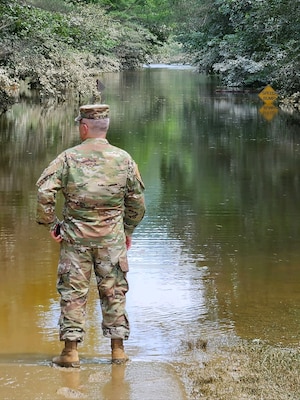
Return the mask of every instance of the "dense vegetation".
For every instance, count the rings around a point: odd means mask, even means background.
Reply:
[[[193,10],[193,14],[184,15],[181,27],[185,27],[181,32],[180,37],[185,46],[193,55],[201,71],[220,74],[229,86],[259,86],[271,82],[286,94],[292,94],[300,89],[300,29],[299,0],[201,0],[188,0],[185,9]]]
[[[24,79],[33,88],[39,88],[42,99],[46,97],[64,98],[66,90],[73,89],[80,95],[95,92],[95,77],[101,71],[113,71],[136,68],[154,60],[168,60],[170,45],[185,54],[183,59],[196,65],[200,72],[219,75],[224,85],[236,87],[261,87],[269,82],[285,97],[292,96],[294,102],[299,104],[300,78],[299,46],[300,40],[299,0],[121,0],[117,1],[109,0],[0,0],[0,103],[4,109],[14,102],[13,91]]]
[[[57,98],[64,98],[67,89],[75,88],[80,95],[91,93],[95,88],[95,77],[101,71],[115,71],[128,68],[135,68],[145,61],[153,46],[155,39],[147,29],[129,18],[124,22],[116,18],[112,18],[104,8],[91,4],[84,5],[80,4],[75,5],[66,1],[30,1],[22,2],[1,0],[0,5],[1,20],[0,25],[1,44],[0,57],[2,77],[0,84],[1,88],[10,87],[13,81],[26,80],[32,88],[39,88],[42,98],[53,96]],[[7,93],[2,93],[2,97],[5,101]]]

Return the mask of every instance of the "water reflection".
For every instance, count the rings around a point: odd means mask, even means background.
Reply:
[[[130,256],[128,307],[132,331],[127,347],[131,359],[167,359],[183,355],[182,341],[200,337],[212,339],[224,336],[248,338],[261,338],[275,343],[296,344],[298,335],[300,294],[298,289],[300,252],[298,248],[300,230],[298,221],[300,193],[299,176],[300,164],[298,127],[290,122],[280,111],[272,121],[266,121],[259,113],[260,103],[255,95],[238,95],[215,93],[215,83],[191,70],[163,70],[156,68],[135,72],[103,74],[100,79],[105,85],[104,101],[110,104],[112,112],[109,141],[129,151],[137,161],[146,185],[147,216],[136,232]],[[35,182],[43,168],[62,150],[78,142],[78,132],[73,120],[78,106],[71,102],[55,108],[43,108],[36,102],[20,101],[8,114],[0,116],[0,198],[1,304],[0,317],[1,325],[0,354],[37,354],[48,359],[60,350],[57,331],[58,297],[55,288],[58,248],[49,239],[48,232],[35,224]],[[100,307],[95,285],[92,285],[89,302],[87,336],[80,350],[83,358],[101,360],[109,357],[109,342],[102,337]]]
[[[125,379],[125,375],[126,367],[125,365],[112,365],[111,370],[111,379],[103,386],[102,390],[103,400],[130,400],[130,388],[128,380]]]

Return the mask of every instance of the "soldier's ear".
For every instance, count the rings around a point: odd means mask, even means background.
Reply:
[[[82,140],[85,140],[87,138],[88,134],[88,128],[87,124],[83,123],[80,123],[80,136]]]

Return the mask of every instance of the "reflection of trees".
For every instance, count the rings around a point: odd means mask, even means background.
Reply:
[[[75,127],[71,117],[76,114],[66,111],[67,105],[54,109],[50,107],[42,108],[38,103],[26,101],[26,104],[21,102],[13,106],[12,111],[0,116],[0,235],[1,271],[5,285],[5,289],[2,293],[2,302],[4,306],[0,316],[0,320],[4,322],[5,331],[2,337],[11,339],[7,343],[8,349],[17,340],[20,330],[24,329],[30,333],[30,327],[34,328],[39,319],[38,311],[49,306],[50,292],[56,294],[55,287],[55,282],[57,258],[57,247],[50,242],[49,232],[35,223],[36,195],[35,182],[42,171],[56,154],[76,140]],[[13,302],[8,294],[13,292]],[[34,346],[34,339],[27,348]],[[28,333],[28,341],[33,340]],[[19,322],[16,330],[16,321]]]
[[[28,104],[20,103],[13,107],[12,112],[5,114],[0,117],[0,123],[1,157],[0,162],[2,186],[7,190],[13,190],[17,188],[25,191],[31,186],[33,182],[39,175],[41,171],[56,154],[74,142],[74,134],[76,129],[72,120],[72,113],[70,113],[70,105],[63,105],[62,107],[45,109],[38,104]]]
[[[235,116],[229,126],[227,118],[222,124],[222,118],[215,116],[215,104],[212,100],[212,108],[186,107],[189,111],[182,128],[182,136],[177,140],[170,140],[163,145],[170,150],[163,152],[160,166],[161,178],[165,185],[161,195],[160,214],[168,214],[170,235],[179,236],[191,254],[203,253],[206,257],[205,264],[209,266],[216,285],[219,319],[227,319],[234,322],[237,332],[244,337],[281,338],[285,335],[291,338],[284,328],[287,323],[291,329],[291,336],[297,329],[293,316],[297,311],[294,304],[300,304],[296,283],[299,279],[299,272],[296,268],[300,230],[297,216],[300,197],[299,176],[300,161],[297,150],[298,138],[292,128],[285,126],[283,135],[282,120],[274,121],[272,125],[262,124],[251,110],[251,118],[244,112]],[[287,273],[294,277],[283,283]]]
[[[290,233],[299,233],[297,222],[291,214],[299,200],[299,157],[297,160],[297,140],[291,131],[282,140],[282,126],[274,123],[272,131],[258,123],[257,118],[241,120],[238,115],[233,121],[231,129],[221,125],[222,119],[218,119],[217,124],[214,123],[214,107],[210,114],[208,109],[206,116],[201,109],[198,114],[191,112],[184,122],[181,139],[164,141],[164,146],[169,151],[162,154],[161,169],[162,180],[168,183],[163,193],[162,206],[169,206],[168,198],[172,197],[172,204],[187,203],[193,210],[199,226],[205,225],[207,231],[203,239],[211,237],[216,226],[232,226],[231,235],[245,235],[254,244],[266,239],[266,228],[271,228],[284,236]],[[209,219],[209,224],[203,224],[203,219]],[[177,227],[179,222],[174,214],[175,224]],[[198,130],[193,129],[197,125]]]

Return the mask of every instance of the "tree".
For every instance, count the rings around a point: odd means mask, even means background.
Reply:
[[[271,82],[275,84],[286,93],[292,93],[300,90],[299,45],[300,34],[299,1],[287,0],[211,0],[188,0],[188,6],[183,16],[178,17],[178,38],[182,43],[186,51],[193,55],[195,63],[200,71],[219,74],[226,85],[243,86],[258,86]]]

